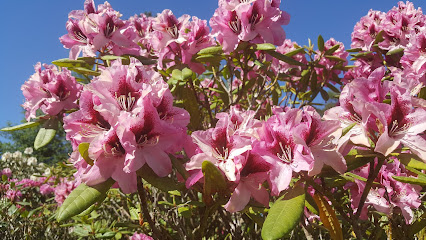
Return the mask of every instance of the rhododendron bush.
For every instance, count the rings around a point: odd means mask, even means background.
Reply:
[[[71,11],[66,26],[67,33],[59,40],[69,51],[69,57],[53,61],[53,65],[37,63],[34,73],[22,87],[27,123],[2,129],[9,132],[42,124],[33,146],[37,150],[48,144],[61,124],[73,148],[68,162],[74,167],[73,175],[42,179],[39,188],[41,195],[54,194],[59,206],[53,217],[65,227],[79,227],[78,236],[87,237],[146,239],[243,239],[318,238],[345,239],[422,238],[426,226],[424,197],[426,177],[426,16],[410,2],[400,2],[388,12],[370,10],[354,27],[350,49],[334,38],[325,40],[320,35],[315,43],[310,40],[303,46],[286,38],[284,28],[290,21],[290,15],[280,8],[280,0],[219,0],[218,7],[209,21],[188,15],[176,16],[168,8],[154,17],[142,14],[126,19],[107,2],[96,6],[92,0],[85,0],[84,9]],[[7,186],[1,193],[13,203],[23,197],[20,191]],[[108,225],[103,232],[83,231],[86,223]],[[2,171],[4,187],[13,182],[9,167]],[[100,209],[119,218],[95,219]]]

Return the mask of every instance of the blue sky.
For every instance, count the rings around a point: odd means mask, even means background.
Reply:
[[[82,9],[84,0],[61,1],[45,0],[27,1],[0,1],[0,8],[2,12],[0,19],[1,25],[0,32],[0,80],[1,84],[0,91],[0,127],[4,127],[8,121],[19,124],[23,117],[21,105],[24,101],[20,87],[34,72],[33,66],[38,62],[49,63],[53,60],[68,57],[68,50],[63,48],[58,38],[66,33],[65,25],[69,11],[76,9]],[[307,0],[298,1],[292,0],[286,1],[282,0],[281,9],[288,12],[291,16],[290,24],[284,27],[288,38],[302,45],[306,44],[309,37],[315,42],[320,33],[326,40],[331,37],[344,43],[346,48],[350,48],[350,36],[355,24],[362,16],[366,15],[369,9],[373,9],[386,12],[396,5],[398,1],[382,0],[369,1],[365,0],[325,0],[321,1]],[[158,13],[167,8],[172,10],[178,16],[185,14],[193,15],[203,19],[210,19],[217,6],[217,0],[160,0],[156,1],[140,0],[109,0],[112,7],[123,14],[124,20],[135,14],[150,11],[154,14]],[[421,7],[426,14],[426,1],[422,0],[413,1],[416,8]],[[95,0],[95,4],[103,3]]]

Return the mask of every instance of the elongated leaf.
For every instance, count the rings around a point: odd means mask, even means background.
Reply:
[[[34,149],[37,150],[45,146],[55,137],[56,133],[56,129],[50,128],[40,128],[40,129],[35,139],[34,144]]]
[[[10,127],[8,127],[0,129],[0,131],[13,131],[20,130],[28,128],[31,128],[39,125],[41,123],[37,122],[29,122],[25,123],[18,125]]]
[[[95,203],[103,199],[105,195],[109,188],[113,185],[114,181],[110,179],[102,183],[94,186],[88,186],[84,183],[81,183],[77,188],[73,190],[67,198],[59,209],[58,209],[56,218],[58,222],[64,221],[70,218],[79,214],[88,208]]]
[[[282,54],[275,51],[268,51],[267,53],[273,57],[290,64],[293,65],[299,66],[303,66],[306,65],[292,58]]]
[[[212,163],[209,161],[204,161],[202,164],[202,170],[204,177],[204,194],[209,196],[214,193],[217,192],[222,192],[227,189],[227,185],[224,177],[221,173],[219,169]]]
[[[214,46],[212,47],[208,47],[201,50],[197,53],[198,55],[215,54],[221,54],[223,53],[222,46]]]
[[[193,73],[191,69],[187,68],[184,68],[182,71],[182,78],[185,80],[191,77],[192,77]]]
[[[89,165],[93,165],[94,161],[89,157],[88,151],[90,144],[91,143],[80,143],[78,147],[78,149],[80,154],[83,158]]]
[[[395,49],[386,53],[386,55],[391,56],[389,55],[400,54],[400,53],[403,54],[404,52],[404,48],[397,48],[399,49]]]
[[[423,186],[426,186],[426,179],[422,178],[407,177],[399,176],[392,176],[394,179],[400,182],[412,184]]]
[[[341,227],[334,210],[328,203],[320,194],[316,193],[315,193],[313,197],[318,207],[320,218],[325,227],[329,230],[330,236],[332,240],[343,240],[343,235]]]
[[[299,185],[295,185],[297,186],[288,191],[284,196],[280,198],[274,203],[270,209],[263,225],[261,234],[263,239],[268,240],[278,239],[289,234],[299,222],[301,216],[303,212],[305,204],[305,195],[304,188]]]
[[[342,134],[342,136],[346,135],[353,127],[357,125],[357,123],[355,122],[351,124],[350,125],[343,129]]]
[[[426,163],[420,160],[418,156],[413,154],[401,154],[401,155],[397,157],[399,158],[400,162],[406,166],[422,170],[426,170]]]
[[[87,61],[81,60],[74,60],[66,58],[64,59],[60,59],[53,61],[52,60],[52,65],[53,64],[60,67],[65,67],[69,68],[76,67],[89,67],[89,65],[85,62]]]
[[[426,227],[426,213],[423,214],[423,215],[409,226],[409,231],[410,237],[414,236],[414,235]]]
[[[305,49],[301,47],[299,48],[298,48],[290,52],[283,54],[289,57],[291,57],[300,53],[306,54],[305,53]]]
[[[341,62],[346,62],[346,59],[343,59],[335,56],[325,55],[324,57],[330,60]]]
[[[317,40],[318,44],[318,47],[319,51],[322,51],[320,52],[324,51],[324,40],[322,36],[320,34],[318,37],[318,42]]]
[[[257,44],[252,47],[253,49],[258,50],[262,50],[266,51],[275,50],[276,48],[273,44],[267,43],[260,43],[262,44]]]
[[[102,73],[95,71],[85,68],[81,67],[71,67],[73,68],[69,68],[69,69],[78,73],[88,75],[94,76],[98,76]]]
[[[350,48],[352,49],[348,49],[345,51],[350,52],[358,52],[362,51],[362,48]]]
[[[325,55],[329,55],[333,53],[339,49],[340,48],[340,44],[337,44],[333,46],[329,49],[325,51]]]
[[[204,54],[206,55],[201,55],[195,58],[197,61],[202,62],[219,62],[223,59],[222,55],[216,55],[208,54]]]

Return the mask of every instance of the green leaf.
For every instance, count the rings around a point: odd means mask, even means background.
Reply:
[[[420,231],[426,227],[426,213],[424,213],[424,214],[409,226],[409,232],[410,236],[412,236],[416,234]]]
[[[327,82],[326,85],[329,89],[336,93],[340,93],[339,89],[338,89],[329,82]]]
[[[193,73],[191,69],[187,68],[184,68],[182,71],[182,76],[184,80],[185,80],[192,77]]]
[[[204,177],[204,196],[203,194],[204,199],[207,204],[211,201],[211,195],[217,192],[223,192],[227,189],[227,185],[224,177],[221,172],[214,164],[209,161],[204,161],[202,164],[202,170]]]
[[[90,144],[91,143],[80,143],[78,147],[78,149],[80,154],[83,158],[88,164],[93,166],[94,162],[89,156],[88,151]]]
[[[71,70],[77,73],[82,74],[94,76],[98,76],[102,73],[95,71],[85,68],[81,67],[73,67],[68,69]]]
[[[201,55],[208,55],[206,54],[212,55],[217,54],[221,54],[223,53],[222,46],[215,46],[211,47],[208,47],[201,50],[196,54]]]
[[[208,54],[204,54],[206,55],[202,55],[195,58],[197,61],[202,62],[219,62],[223,59],[222,55],[216,55]]]
[[[0,129],[0,131],[11,131],[20,130],[28,128],[31,128],[39,125],[41,123],[37,122],[28,122],[18,125],[10,127],[8,127]]]
[[[318,48],[320,52],[323,52],[324,50],[324,40],[322,36],[320,34],[318,37],[318,42],[317,40],[318,44]]]
[[[328,229],[330,236],[332,240],[343,240],[343,233],[341,227],[334,210],[328,203],[324,198],[324,197],[317,193],[315,193],[313,197],[317,206],[318,206],[320,218],[325,227]]]
[[[176,183],[172,178],[166,177],[159,177],[146,163],[142,168],[137,171],[137,175],[141,177],[150,184],[155,187],[165,192],[176,190],[181,190],[185,188],[184,184],[180,183]]]
[[[399,49],[395,49],[388,52],[385,54],[388,56],[396,54],[401,54],[399,53],[403,54],[404,52],[404,48],[397,48]]]
[[[333,53],[339,49],[340,48],[340,44],[337,44],[333,46],[329,49],[325,51],[325,55],[329,55]]]
[[[420,160],[417,159],[419,159],[417,155],[411,154],[402,154],[398,156],[398,158],[402,164],[409,167],[422,170],[426,170],[426,163]]]
[[[49,120],[45,122],[42,128],[40,128],[34,141],[34,149],[37,150],[45,146],[55,137],[57,128],[58,126],[58,120],[56,119],[49,119]]]
[[[123,55],[126,56],[133,57],[137,59],[144,65],[152,65],[157,63],[157,61],[156,60],[141,56],[129,55]]]
[[[301,47],[299,48],[298,48],[294,50],[284,54],[285,55],[289,57],[291,57],[300,53],[306,54],[305,53],[305,49]]]
[[[105,61],[108,61],[120,59],[124,60],[128,58],[126,58],[121,56],[109,55],[103,55],[105,56],[101,56],[101,59]]]
[[[109,179],[104,182],[94,186],[88,186],[84,183],[81,183],[78,187],[74,189],[66,199],[60,208],[58,209],[56,218],[58,222],[64,221],[72,217],[77,215],[85,210],[95,203],[104,199],[105,195],[108,190],[113,184],[115,180]]]
[[[426,186],[426,179],[420,178],[409,177],[397,176],[392,176],[394,179],[400,182],[412,184],[423,186]]]
[[[351,124],[350,125],[343,129],[342,134],[342,136],[345,136],[353,127],[357,125],[357,123],[355,122]]]
[[[329,95],[325,90],[321,88],[320,91],[320,93],[322,97],[325,101],[328,101],[329,99]]]
[[[362,51],[362,48],[350,48],[352,49],[348,49],[345,51],[350,52],[358,52]]]
[[[325,55],[324,57],[330,60],[341,62],[346,62],[346,59],[344,59],[334,56],[329,55]]]
[[[52,65],[53,64],[60,67],[74,68],[75,67],[90,67],[89,64],[86,63],[86,61],[78,59],[79,60],[74,60],[66,58],[62,59],[60,59],[53,61],[52,60]]]
[[[305,204],[305,193],[304,188],[297,184],[294,188],[289,190],[284,196],[280,198],[274,203],[270,209],[263,225],[261,234],[263,239],[268,240],[278,239],[283,237],[289,234],[295,227],[299,222],[299,220],[303,212]]]
[[[257,44],[253,46],[252,45],[252,49],[259,50],[269,51],[274,50],[276,49],[275,45],[268,43],[260,43],[262,44]]]
[[[275,51],[268,51],[267,53],[273,57],[284,62],[288,63],[292,65],[301,66],[302,66],[306,65],[292,58],[282,54]]]

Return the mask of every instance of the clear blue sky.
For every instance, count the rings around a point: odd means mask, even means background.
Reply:
[[[24,101],[20,87],[34,72],[33,66],[38,62],[49,63],[53,60],[68,57],[68,50],[64,49],[58,39],[62,35],[66,33],[65,25],[69,11],[76,9],[83,9],[83,0],[56,1],[52,0],[22,1],[12,1],[0,0],[0,7],[2,13],[0,17],[0,74],[0,127],[4,127],[8,121],[18,124],[23,117],[21,105]],[[384,0],[376,0],[372,1],[362,0],[325,0],[321,1],[313,0],[304,0],[300,1],[290,0],[282,0],[281,9],[287,11],[291,16],[290,24],[284,27],[288,37],[302,45],[307,44],[308,37],[315,41],[320,33],[326,40],[331,37],[344,43],[349,49],[351,33],[355,24],[362,16],[366,15],[369,9],[373,9],[386,12],[396,5],[398,1]],[[217,0],[159,0],[155,1],[141,0],[111,0],[110,3],[114,9],[121,12],[124,18],[150,10],[154,15],[167,8],[172,10],[176,16],[187,14],[196,16],[202,19],[210,19],[217,6]],[[426,1],[422,0],[413,1],[416,8],[421,7],[426,14]],[[104,1],[95,1],[96,5]]]

